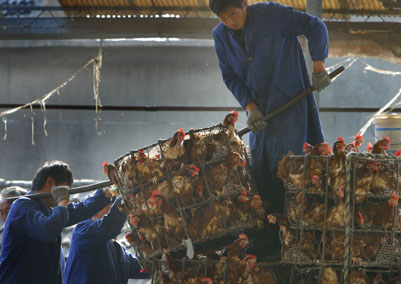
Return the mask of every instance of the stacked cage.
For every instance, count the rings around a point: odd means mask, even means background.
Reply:
[[[352,277],[362,274],[367,277],[365,272],[367,268],[380,269],[384,273],[399,266],[401,226],[398,205],[400,175],[399,158],[388,155],[377,155],[357,153],[353,153],[346,155],[335,151],[333,155],[314,156],[310,155],[300,156],[290,155],[283,158],[279,165],[279,176],[283,179],[286,189],[286,195],[285,218],[279,219],[281,229],[282,247],[282,261],[294,264],[299,273],[309,271],[308,277],[316,277],[317,281],[306,279],[303,283],[346,283]],[[333,277],[332,282],[324,281],[328,277]]]
[[[181,129],[170,138],[140,150],[132,151],[114,161],[120,180],[120,191],[132,231],[129,237],[143,265],[150,269],[166,250],[177,257],[182,253],[190,257],[203,250],[226,245],[246,229],[263,227],[264,211],[250,172],[246,151],[241,139],[222,124],[208,128],[190,131],[186,133]]]

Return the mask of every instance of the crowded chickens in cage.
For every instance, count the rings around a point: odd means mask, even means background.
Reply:
[[[155,144],[137,151],[133,151],[117,159],[111,167],[115,174],[114,179],[124,203],[124,209],[127,214],[132,232],[128,235],[128,240],[136,250],[139,258],[148,264],[156,257],[160,257],[165,249],[172,253],[182,251],[190,247],[246,229],[263,227],[265,217],[262,199],[257,193],[248,165],[244,144],[236,132],[235,125],[238,119],[238,113],[233,111],[225,116],[222,124],[204,129],[185,131],[180,128],[167,140],[161,140]]]

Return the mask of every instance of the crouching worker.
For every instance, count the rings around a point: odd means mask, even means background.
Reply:
[[[72,225],[90,217],[109,203],[111,195],[108,190],[99,189],[94,195],[79,203],[69,204],[69,188],[73,182],[73,174],[68,165],[60,161],[52,161],[44,164],[36,173],[32,182],[32,190],[29,194],[51,192],[52,197],[40,199],[31,199],[27,197],[21,197],[12,203],[6,222],[2,239],[0,273],[0,284],[24,284],[29,283],[58,284],[62,283],[62,268],[59,261],[63,259],[61,247],[61,232],[64,227]]]
[[[146,279],[150,276],[147,272],[142,272],[137,259],[130,254],[126,252],[124,247],[114,240],[120,233],[127,218],[127,215],[118,209],[118,204],[121,200],[117,199],[102,210],[92,217],[92,220],[86,220],[78,224],[74,229],[72,236],[68,260],[67,261],[65,273],[65,284],[88,283],[119,284],[127,284],[129,279]]]

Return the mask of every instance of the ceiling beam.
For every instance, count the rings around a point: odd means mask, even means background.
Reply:
[[[37,39],[93,39],[116,38],[160,37],[196,38],[199,39],[212,39],[211,31],[218,23],[218,19],[181,18],[100,18],[4,18],[0,18],[0,40]],[[326,22],[329,31],[342,31],[350,33],[373,32],[386,32],[401,33],[401,23],[377,22]]]

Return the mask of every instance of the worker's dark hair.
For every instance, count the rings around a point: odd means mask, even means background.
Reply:
[[[17,186],[9,186],[11,187],[7,187],[3,189],[2,188],[0,195],[5,198],[19,196],[27,194],[28,191],[25,189],[21,187]]]
[[[218,17],[220,13],[225,11],[227,8],[232,6],[235,7],[239,8],[243,8],[243,6],[244,0],[209,0],[209,7],[213,13],[215,13]]]
[[[65,162],[54,160],[56,161],[51,161],[47,162],[41,167],[37,171],[32,181],[32,191],[38,191],[42,189],[46,182],[49,177],[52,177],[57,185],[60,185],[67,182],[67,185],[71,186],[73,182],[73,174],[68,164],[64,163]]]

